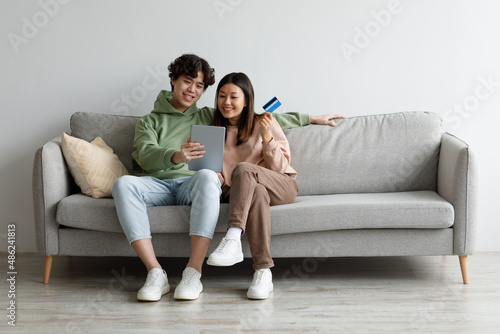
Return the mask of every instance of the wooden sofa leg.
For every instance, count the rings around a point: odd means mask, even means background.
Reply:
[[[459,260],[464,284],[468,284],[469,283],[468,266],[467,256],[459,256]]]
[[[50,281],[49,280],[52,264],[53,258],[53,256],[45,256],[45,261],[43,279],[43,283],[46,284]]]

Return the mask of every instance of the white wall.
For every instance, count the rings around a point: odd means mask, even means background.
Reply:
[[[261,105],[276,94],[289,110],[318,114],[334,112],[350,116],[414,110],[436,111],[443,115],[445,129],[464,139],[475,149],[479,161],[480,183],[480,200],[478,250],[500,250],[500,228],[496,206],[500,199],[499,154],[497,128],[500,123],[500,46],[498,42],[500,3],[496,1],[408,1],[378,1],[202,0],[175,1],[89,0],[3,0],[0,4],[0,48],[1,159],[0,164],[1,251],[6,251],[7,224],[16,222],[18,251],[29,252],[36,250],[32,209],[31,178],[33,154],[38,147],[69,128],[69,117],[75,111],[87,111],[114,114],[144,115],[150,111],[159,89],[169,89],[166,68],[170,61],[183,53],[193,52],[207,59],[216,70],[217,80],[230,71],[245,71],[255,85],[257,105]],[[214,91],[212,86],[203,97],[198,105],[213,105]]]

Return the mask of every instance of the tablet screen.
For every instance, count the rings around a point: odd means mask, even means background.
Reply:
[[[205,146],[202,150],[206,151],[203,158],[191,160],[188,165],[188,169],[195,171],[202,169],[209,169],[218,172],[222,172],[225,137],[225,127],[215,126],[191,125],[191,142],[198,142]]]

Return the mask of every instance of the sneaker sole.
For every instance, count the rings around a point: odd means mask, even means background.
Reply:
[[[176,290],[174,294],[174,299],[183,300],[194,300],[198,299],[203,289],[203,287],[201,287],[199,291],[195,292],[179,292]]]
[[[238,263],[242,262],[244,258],[243,255],[244,254],[240,254],[235,258],[234,258],[229,261],[220,261],[212,259],[209,257],[207,261],[207,265],[216,266],[231,266]]]
[[[266,293],[268,294],[255,294],[248,292],[247,293],[247,297],[248,299],[257,300],[261,300],[266,299],[270,296],[269,295],[273,290],[273,284],[271,284],[270,290]]]
[[[159,301],[162,297],[164,295],[170,292],[170,287],[171,286],[167,285],[162,288],[162,290],[160,295],[159,297],[157,293],[143,293],[137,294],[137,300],[142,301]]]

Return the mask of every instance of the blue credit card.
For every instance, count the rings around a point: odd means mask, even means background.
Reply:
[[[263,106],[264,110],[271,113],[276,110],[280,105],[281,107],[281,102],[275,97],[273,97],[270,101]]]

